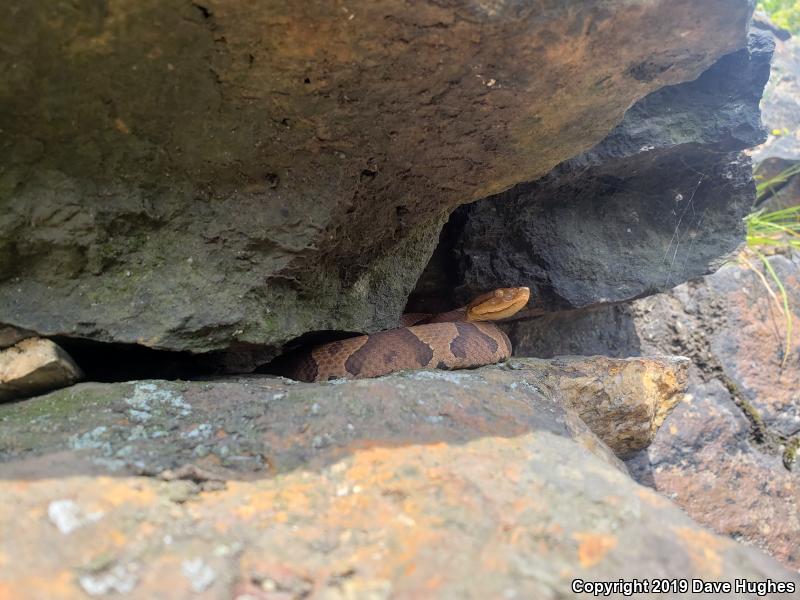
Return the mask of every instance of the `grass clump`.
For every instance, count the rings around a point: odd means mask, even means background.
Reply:
[[[800,250],[800,204],[768,213],[765,209],[758,210],[745,217],[747,229],[747,247],[754,249],[765,249],[769,248],[782,249],[795,249]]]
[[[781,250],[800,250],[800,204],[769,212],[763,208],[750,213],[745,219],[747,231],[746,238],[747,250],[743,257],[744,264],[757,275],[769,295],[775,303],[785,323],[785,335],[783,356],[781,366],[785,365],[791,349],[793,316],[789,306],[788,294],[782,281],[768,259],[768,255]],[[756,188],[757,202],[761,203],[775,193],[776,186],[780,186],[796,175],[800,174],[800,164],[791,166],[772,178],[758,182]],[[764,266],[764,272],[756,268],[747,258],[747,253],[757,258]]]
[[[756,186],[756,192],[757,204],[762,202],[775,193],[777,188],[788,182],[791,178],[800,173],[800,164],[793,165],[785,169],[776,175],[768,179],[763,179],[763,176],[759,176],[758,173],[761,169],[760,164],[754,168],[756,173],[755,177],[758,182]]]
[[[767,13],[773,22],[780,27],[789,31],[794,34],[800,32],[800,0],[762,0],[758,3],[757,8]]]

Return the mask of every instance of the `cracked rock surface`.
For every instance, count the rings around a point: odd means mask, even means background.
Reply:
[[[635,483],[608,447],[590,431],[564,399],[576,383],[595,392],[580,395],[603,408],[602,395],[624,401],[614,386],[616,371],[672,371],[677,382],[685,361],[652,358],[612,361],[600,358],[595,373],[606,369],[612,374],[604,391],[590,384],[593,359],[567,357],[551,363],[524,359],[468,372],[414,371],[371,380],[306,385],[260,376],[189,382],[140,381],[127,384],[81,384],[31,400],[0,407],[0,594],[21,598],[75,598],[121,594],[136,598],[269,598],[572,597],[572,578],[693,577],[717,580],[742,578],[800,583],[799,577],[758,551],[705,530],[661,495]]]
[[[652,445],[627,463],[638,480],[673,498],[694,518],[713,529],[769,551],[793,569],[800,567],[800,469],[797,464],[800,438],[800,344],[796,335],[785,364],[783,358],[785,323],[756,274],[742,264],[731,264],[710,276],[676,287],[673,291],[619,306],[563,313],[512,326],[510,334],[517,353],[546,356],[550,353],[632,355],[662,352],[684,355],[692,359],[687,397],[664,422]],[[800,270],[797,257],[777,255],[768,259],[787,289],[795,324],[800,316]]]

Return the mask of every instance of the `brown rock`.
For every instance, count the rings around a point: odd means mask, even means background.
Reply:
[[[675,412],[650,449],[634,464],[638,477],[675,498],[693,517],[719,531],[767,549],[790,566],[800,569],[800,469],[787,450],[800,436],[800,338],[795,334],[788,359],[783,363],[785,323],[759,279],[751,269],[734,264],[703,280],[678,287],[672,294],[641,301],[637,313],[644,348],[687,352],[700,368],[695,371],[688,391],[693,400]],[[800,323],[800,273],[796,264],[781,255],[769,259],[787,290],[795,324]],[[763,271],[763,267],[750,257],[751,265]]]
[[[34,337],[36,333],[12,327],[0,325],[0,348],[5,348],[13,345],[20,341],[29,337]]]
[[[690,359],[681,357],[615,359],[601,356],[585,357],[572,356],[549,359],[528,359],[524,361],[527,372],[537,372],[534,378],[540,385],[566,405],[576,410],[582,419],[618,456],[625,457],[645,448],[651,443],[664,420],[685,395]]]
[[[794,335],[788,354],[784,360],[786,323],[756,272],[769,277],[758,259],[751,255],[743,255],[744,262],[726,267],[706,279],[676,287],[672,294],[645,299],[636,304],[637,326],[643,350],[648,351],[657,347],[669,351],[682,351],[700,367],[700,374],[706,378],[716,378],[733,391],[737,401],[762,423],[757,426],[788,438],[800,430],[800,336]],[[774,256],[770,258],[770,263],[786,289],[794,323],[800,321],[800,270],[797,265],[798,257]]]
[[[800,337],[796,334],[800,316],[800,274],[797,257],[772,256],[769,261],[787,289],[795,326],[791,352],[783,364],[785,323],[753,269],[732,263],[711,276],[676,287],[671,293],[645,298],[629,305],[566,313],[512,326],[510,333],[517,353],[547,356],[548,352],[601,353],[623,356],[661,352],[684,355],[692,359],[686,402],[680,403],[661,428],[651,446],[627,464],[638,480],[675,499],[692,517],[713,529],[764,549],[795,569],[800,568],[800,469],[790,450],[800,437]],[[752,267],[762,269],[757,258],[749,257]]]
[[[752,33],[747,48],[723,57],[695,80],[658,90],[633,105],[616,128],[597,146],[558,165],[543,178],[516,186],[508,191],[458,208],[450,217],[435,252],[410,299],[410,309],[426,312],[451,296],[455,303],[468,301],[484,291],[500,286],[525,285],[531,289],[530,313],[551,312],[626,301],[672,288],[675,284],[713,272],[740,247],[745,235],[744,219],[755,199],[751,159],[738,151],[760,144],[767,137],[760,123],[759,100],[769,74],[773,43],[768,35]]]
[[[731,398],[727,389],[717,379],[704,383],[696,376],[691,386],[688,400],[676,409],[650,448],[628,464],[632,474],[640,481],[667,495],[686,510],[691,517],[717,531],[767,551],[791,568],[798,568],[800,560],[800,476],[784,467],[780,454],[763,451],[752,439],[751,424]]]
[[[52,341],[39,338],[27,338],[0,352],[0,402],[44,392],[70,385],[82,377],[82,371],[63,350]]]

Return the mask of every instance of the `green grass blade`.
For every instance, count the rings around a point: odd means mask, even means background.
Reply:
[[[789,308],[788,295],[782,281],[773,268],[767,257],[760,252],[756,250],[755,253],[760,258],[773,281],[774,281],[779,290],[781,296],[786,326],[785,347],[781,364],[781,368],[784,367],[791,350],[792,324],[793,316]]]

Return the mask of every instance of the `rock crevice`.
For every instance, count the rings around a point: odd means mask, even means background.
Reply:
[[[766,135],[760,122],[759,101],[768,76],[773,44],[768,34],[753,32],[748,47],[723,57],[694,81],[659,89],[630,107],[621,123],[597,146],[557,166],[544,177],[456,210],[442,233],[440,244],[412,296],[411,307],[430,307],[443,297],[459,302],[498,285],[529,285],[536,300],[535,312],[548,312],[623,301],[660,291],[716,269],[745,241],[743,219],[756,201],[750,159],[740,151],[762,142]]]

